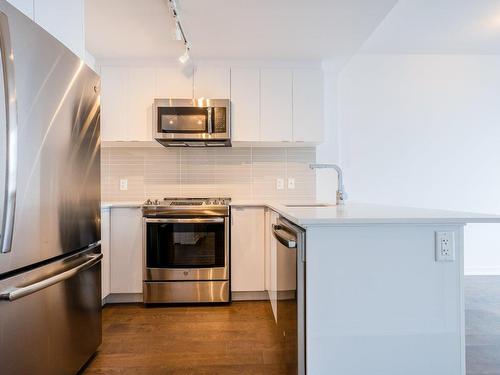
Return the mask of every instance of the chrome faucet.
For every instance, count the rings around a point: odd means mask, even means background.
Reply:
[[[343,179],[343,175],[342,170],[338,165],[334,164],[311,164],[308,166],[312,169],[325,169],[329,168],[333,169],[337,172],[338,178],[338,189],[336,192],[336,204],[339,205],[343,205],[347,199],[347,194],[344,188]]]

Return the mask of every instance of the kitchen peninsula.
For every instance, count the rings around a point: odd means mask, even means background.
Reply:
[[[233,298],[244,290],[273,289],[273,279],[278,277],[273,269],[273,242],[272,227],[281,217],[305,230],[305,338],[307,372],[311,374],[336,373],[347,375],[362,374],[465,374],[465,344],[463,293],[463,256],[464,252],[463,229],[467,223],[500,223],[499,216],[446,211],[349,203],[343,206],[320,204],[305,205],[234,200],[231,204],[232,226],[232,286]],[[445,233],[448,237],[448,259],[437,260],[437,249],[441,246],[437,240],[437,233]],[[243,254],[238,246],[250,235],[257,244],[265,243],[261,256],[251,252],[249,243]],[[120,210],[139,210],[140,203],[129,202],[119,204],[107,203],[104,207]],[[260,288],[252,279],[262,274],[264,279]],[[264,239],[260,242],[258,230],[251,225],[263,227]],[[248,219],[249,215],[255,215],[255,220]]]
[[[469,223],[500,222],[500,217],[456,212],[358,204],[348,204],[344,206],[301,207],[273,206],[282,216],[306,229],[305,285],[306,305],[306,360],[308,373],[363,374],[436,374],[465,374],[465,341],[463,285],[464,224]]]

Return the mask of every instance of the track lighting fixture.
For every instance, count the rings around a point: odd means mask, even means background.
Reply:
[[[189,52],[189,48],[186,44],[185,51],[179,58],[180,64],[181,62],[184,66],[190,59]]]
[[[184,30],[181,24],[176,2],[175,0],[167,0],[167,3],[172,15],[175,25],[174,36],[175,40],[183,41],[185,47],[185,51],[179,58],[180,62],[185,65],[190,59],[189,53],[190,49]]]

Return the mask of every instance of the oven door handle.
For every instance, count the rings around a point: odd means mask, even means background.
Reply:
[[[217,217],[215,218],[147,218],[145,219],[146,223],[169,223],[182,224],[203,223],[221,223],[225,222],[223,217]]]

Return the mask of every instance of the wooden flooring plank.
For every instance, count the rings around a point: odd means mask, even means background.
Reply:
[[[109,374],[220,374],[254,375],[259,374],[279,375],[291,373],[280,361],[282,353],[278,343],[279,339],[269,303],[264,301],[253,301],[249,302],[234,302],[230,305],[145,307],[141,304],[126,304],[108,305],[103,310],[103,342],[97,354],[82,373],[86,375]]]

